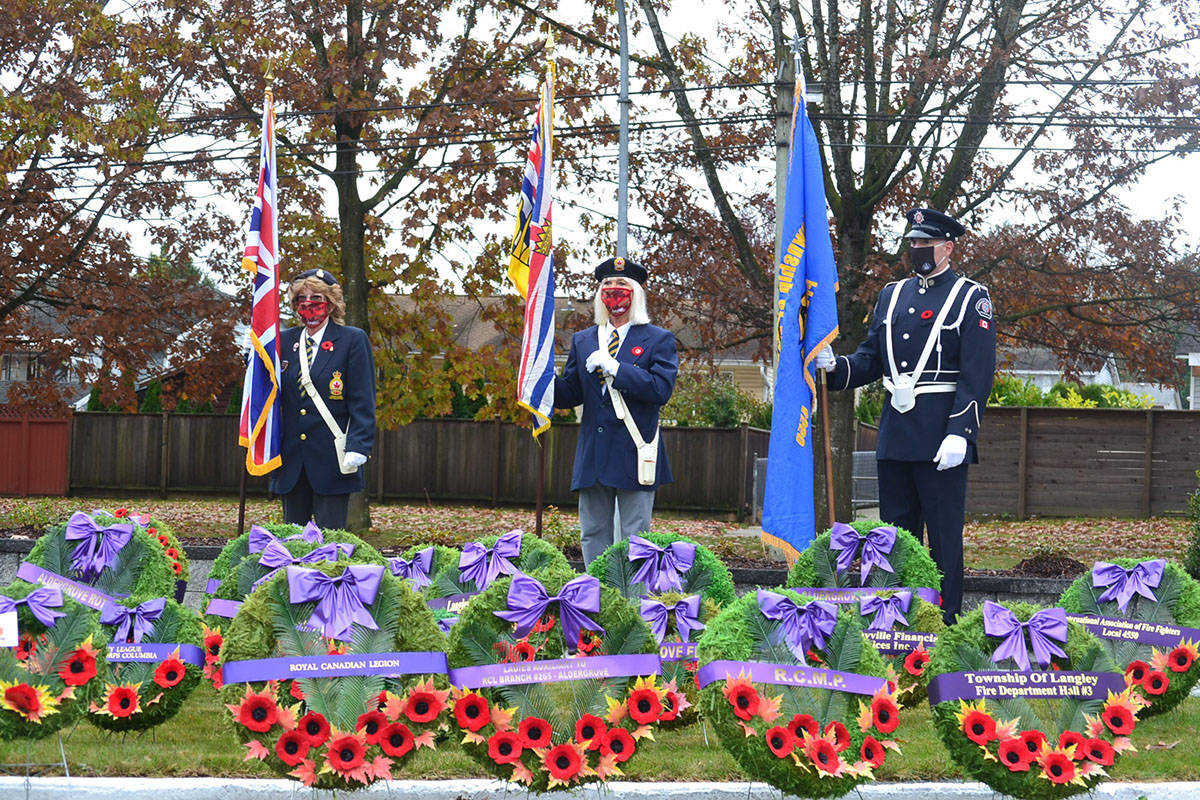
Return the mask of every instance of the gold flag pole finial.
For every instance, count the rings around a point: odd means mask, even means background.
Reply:
[[[546,21],[546,53],[548,61],[554,57],[555,43],[554,36],[552,27],[550,23]]]
[[[274,79],[274,67],[273,58],[268,57],[267,61],[264,76],[268,89],[270,89]]]

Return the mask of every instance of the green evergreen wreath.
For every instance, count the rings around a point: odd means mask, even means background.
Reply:
[[[558,787],[569,788],[622,775],[621,766],[637,753],[666,709],[664,687],[654,676],[572,680],[553,680],[473,689],[461,685],[454,690],[455,714],[464,749],[490,773],[539,793]],[[448,659],[451,670],[509,663],[554,661],[574,656],[584,671],[592,657],[656,653],[656,646],[636,606],[611,587],[598,586],[599,610],[588,615],[604,632],[582,629],[577,641],[566,642],[559,604],[553,603],[525,636],[517,637],[513,624],[495,615],[509,608],[508,596],[514,578],[502,577],[470,601],[449,633]],[[551,570],[538,578],[549,597],[557,596],[569,581],[593,581],[589,576],[574,576]]]
[[[90,701],[100,693],[103,681],[100,674],[105,668],[103,653],[97,647],[101,633],[94,614],[86,607],[65,596],[56,588],[39,586],[19,580],[0,590],[0,595],[17,601],[19,641],[17,647],[0,647],[0,740],[43,738],[71,725],[85,712]],[[30,602],[41,606],[40,615],[54,623],[48,626],[30,608]]]
[[[26,561],[47,571],[91,587],[114,599],[131,596],[141,598],[174,596],[175,574],[172,563],[158,540],[147,533],[143,527],[130,521],[125,509],[119,509],[121,516],[100,509],[89,515],[79,511],[71,518],[89,518],[99,528],[129,525],[132,529],[132,535],[116,554],[111,563],[97,572],[82,573],[72,555],[81,545],[66,538],[69,522],[50,527],[36,543]]]
[[[863,635],[857,612],[843,607],[836,617],[836,624],[822,646],[809,646],[805,659],[799,659],[783,637],[781,623],[763,615],[756,593],[749,593],[727,606],[707,627],[699,642],[701,674],[711,662],[761,662],[821,668],[877,678],[881,688],[869,698],[839,690],[759,683],[742,673],[717,679],[701,688],[700,714],[712,724],[724,746],[749,778],[767,782],[785,793],[808,798],[840,797],[873,776],[873,770],[884,762],[886,749],[900,750],[891,737],[900,722],[899,709],[886,687],[884,660]],[[777,593],[805,610],[811,600],[788,589]]]
[[[449,727],[446,680],[417,674],[392,677],[370,674],[269,680],[224,685],[220,691],[237,734],[248,750],[247,757],[261,760],[277,773],[294,777],[308,786],[327,789],[356,789],[390,776],[393,765],[420,747],[435,747],[435,733]],[[287,570],[281,572],[249,596],[230,626],[220,647],[219,668],[223,673],[235,662],[283,657],[348,656],[389,653],[444,652],[445,639],[420,595],[383,569],[373,601],[363,604],[378,630],[354,622],[349,639],[333,640],[306,626],[318,604],[312,602],[292,603]],[[324,562],[310,568],[336,578],[349,569],[371,566]]]
[[[698,705],[700,693],[695,674],[699,664],[694,654],[701,631],[718,615],[720,608],[711,600],[700,600],[695,618],[702,627],[697,631],[689,630],[686,639],[679,623],[678,603],[687,602],[687,597],[698,597],[677,592],[663,592],[638,601],[643,618],[650,624],[652,635],[655,627],[648,617],[654,616],[647,609],[647,604],[661,604],[666,613],[665,635],[659,645],[661,664],[661,677],[665,695],[663,715],[658,720],[663,729],[675,729],[689,726],[699,720]],[[690,658],[685,655],[689,652],[694,653]]]
[[[469,552],[472,545],[478,545],[490,549],[494,549],[499,541],[520,533],[520,552],[514,557],[509,559],[518,572],[535,576],[547,571],[570,577],[575,574],[562,552],[546,540],[522,531],[514,530],[506,534],[484,537],[464,547],[460,554]],[[475,595],[481,590],[471,579],[462,577],[457,559],[442,563],[434,576],[431,586],[424,591],[430,600],[461,595]]]
[[[161,609],[144,635],[131,635],[128,624],[105,624],[105,611],[100,616],[109,657],[102,675],[104,687],[103,694],[89,705],[88,721],[100,728],[112,731],[146,730],[161,724],[175,715],[200,681],[203,667],[202,632],[198,614],[170,599],[161,599]],[[125,660],[113,655],[114,648],[139,650],[139,660]],[[129,599],[119,605],[135,609],[140,605]],[[124,643],[118,637],[125,632]],[[130,639],[138,640],[130,646]]]
[[[457,569],[460,553],[458,549],[438,544],[424,544],[412,546],[402,553],[401,558],[411,561],[416,558],[418,554],[429,548],[434,548],[428,573],[429,584],[422,586],[417,586],[417,582],[411,578],[413,588],[422,593],[429,600],[439,595],[433,595],[435,581],[438,575],[453,567]],[[388,559],[389,571],[394,575],[398,576],[398,566],[395,559]]]
[[[849,607],[860,614],[865,635],[872,640],[887,662],[887,678],[896,686],[895,699],[906,709],[923,703],[926,698],[926,683],[925,667],[931,657],[932,645],[911,640],[921,634],[940,635],[945,629],[942,613],[937,606],[913,594],[909,610],[904,614],[907,624],[897,620],[887,627],[877,640],[871,628],[873,620],[879,612],[866,616],[861,615],[865,598],[860,598],[860,603]],[[899,591],[880,592],[879,597],[884,599],[898,595]],[[892,640],[892,648],[885,647],[881,639]]]
[[[1062,595],[1059,602],[1069,613],[1140,623],[1149,626],[1180,626],[1193,629],[1200,628],[1200,584],[1174,562],[1164,562],[1159,584],[1149,590],[1156,600],[1135,593],[1122,608],[1117,598],[1100,602],[1106,587],[1092,585],[1096,568],[1074,581]],[[1148,705],[1139,712],[1139,718],[1144,719],[1173,709],[1187,697],[1200,679],[1200,654],[1197,640],[1185,636],[1175,645],[1155,646],[1137,641],[1098,635],[1100,641],[1117,666],[1125,671],[1127,680],[1142,696]],[[1126,570],[1138,568],[1138,559],[1114,559],[1114,564]],[[1116,633],[1126,632],[1126,627],[1109,625],[1108,629]]]
[[[1095,699],[1061,698],[991,697],[977,700],[949,699],[932,705],[934,727],[949,753],[970,777],[980,780],[1003,795],[1030,800],[1052,800],[1091,790],[1108,776],[1104,768],[1112,766],[1123,751],[1133,749],[1128,737],[1135,727],[1140,698],[1129,690]],[[991,658],[1003,640],[985,633],[982,607],[965,615],[942,634],[925,671],[931,681],[943,674],[962,672],[1021,672],[1010,658],[994,663]],[[1116,667],[1098,640],[1073,621],[1067,625],[1066,642],[1060,644],[1067,657],[1053,656],[1049,667],[1031,670],[1043,674],[1064,670],[1088,672],[1117,672]],[[1040,608],[1026,604],[1004,605],[1020,622],[1027,622]]]
[[[156,539],[171,562],[171,567],[176,580],[186,583],[190,578],[190,562],[180,541],[172,529],[160,520],[148,514],[140,514],[136,512],[128,512],[128,519],[144,528],[149,535]],[[120,517],[125,509],[118,509],[113,515]]]
[[[907,588],[927,587],[939,592],[941,575],[925,547],[909,532],[902,528],[896,528],[897,534],[892,550],[887,556],[894,572],[872,567],[864,583],[861,579],[861,571],[856,566],[840,572],[837,568],[837,551],[831,548],[831,530],[820,534],[808,548],[800,553],[789,571],[787,582],[788,587],[817,587],[840,588],[848,587]],[[865,535],[874,529],[885,526],[881,521],[860,520],[849,524],[858,534]]]
[[[671,534],[646,532],[638,535],[661,548],[665,548],[676,542],[683,542],[695,545],[695,556],[692,565],[681,577],[682,586],[677,589],[684,594],[697,594],[721,606],[733,601],[736,596],[733,580],[728,568],[706,547],[688,538]],[[605,585],[618,589],[627,599],[654,595],[657,591],[652,587],[648,588],[642,581],[633,584],[634,577],[638,573],[639,563],[629,561],[630,540],[621,540],[611,545],[589,565],[587,572],[601,580]]]

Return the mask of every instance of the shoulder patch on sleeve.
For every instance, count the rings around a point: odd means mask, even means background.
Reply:
[[[978,299],[975,304],[975,311],[981,319],[990,320],[993,315],[992,305],[989,297],[984,296]]]

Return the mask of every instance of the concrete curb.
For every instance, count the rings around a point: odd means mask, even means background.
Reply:
[[[304,790],[297,782],[279,779],[166,778],[158,779],[126,778],[0,777],[0,798],[28,798],[32,800],[51,800],[78,793],[88,800],[158,800],[166,796],[174,800],[284,800],[333,798],[333,792]],[[601,787],[594,784],[569,792],[555,792],[544,795],[547,800],[685,800],[780,800],[779,791],[765,784],[740,782],[717,783],[613,782]],[[376,784],[351,796],[359,797],[384,796],[401,800],[502,800],[507,797],[517,798],[526,794],[522,788],[491,779],[432,781],[395,781]],[[871,783],[846,796],[870,800],[994,800],[999,797],[989,788],[978,782]],[[1165,782],[1161,783],[1104,783],[1090,796],[1099,800],[1193,800],[1200,795],[1200,782]]]

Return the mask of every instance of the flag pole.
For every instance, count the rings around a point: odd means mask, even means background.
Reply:
[[[537,465],[537,474],[535,496],[535,534],[538,538],[542,537],[543,529],[544,494],[545,484],[545,451],[544,444],[540,437],[535,436],[535,442],[538,448]],[[552,65],[554,54],[555,45],[552,26],[547,21],[546,26],[546,54],[547,62]],[[542,122],[549,125],[552,132],[553,128],[552,120]],[[548,109],[548,114],[552,115],[552,109]]]
[[[836,519],[835,511],[833,469],[830,433],[830,424],[828,394],[825,370],[817,370],[818,376],[823,436],[828,523],[831,528]]]

